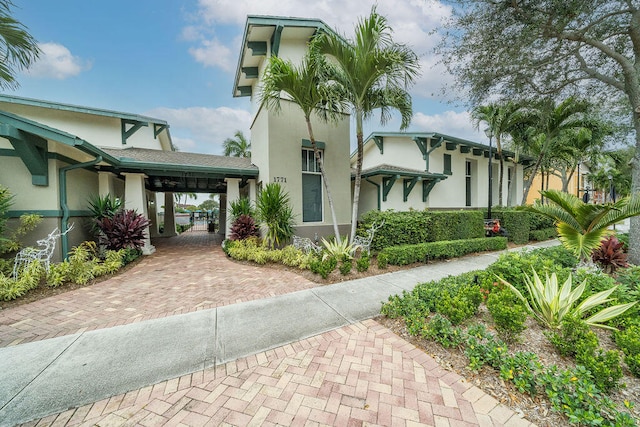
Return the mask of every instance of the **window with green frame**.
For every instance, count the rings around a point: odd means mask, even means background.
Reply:
[[[315,157],[312,149],[302,148],[302,182],[303,222],[321,222],[323,217],[323,206],[322,181],[320,171],[319,163]],[[322,150],[319,153],[322,158]]]
[[[452,156],[449,154],[444,154],[444,158],[443,161],[444,165],[443,169],[443,173],[448,175],[452,175],[451,162],[452,164]]]

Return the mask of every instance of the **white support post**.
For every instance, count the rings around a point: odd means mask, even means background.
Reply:
[[[240,184],[241,180],[238,178],[225,178],[225,182],[227,183],[226,218],[226,232],[225,236],[228,237],[230,234],[232,224],[230,212],[231,212],[231,202],[237,201],[240,197]]]
[[[122,173],[125,177],[125,208],[134,210],[138,213],[143,215],[147,218],[149,218],[146,199],[146,192],[144,182],[145,175],[138,173]],[[145,231],[145,243],[142,249],[144,255],[149,255],[155,252],[155,247],[151,245],[149,230],[149,226]]]
[[[248,180],[249,188],[249,199],[252,206],[255,206],[257,195],[257,189],[256,180],[254,179],[250,179]]]
[[[99,196],[103,197],[110,195],[115,198],[113,180],[114,175],[110,172],[100,171],[98,172],[99,184]]]

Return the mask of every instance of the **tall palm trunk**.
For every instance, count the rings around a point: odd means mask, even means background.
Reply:
[[[318,149],[312,128],[311,122],[309,117],[305,117],[311,144],[314,152],[314,156],[319,165],[324,187],[326,191],[330,209],[332,217],[332,221],[333,225],[336,242],[340,244],[342,240],[340,235],[332,196],[328,182],[327,174],[325,173],[324,164],[323,160]]]
[[[350,241],[353,242],[356,234],[358,214],[359,199],[361,183],[361,176],[363,159],[363,132],[362,128],[363,118],[362,112],[356,112],[356,126],[357,148],[356,169],[356,173],[354,185],[353,203],[352,212],[352,220],[350,237]]]
[[[498,192],[499,196],[498,205],[502,207],[503,206],[503,187],[504,167],[504,163],[500,138],[499,133],[496,138],[496,147],[499,159],[499,187]]]

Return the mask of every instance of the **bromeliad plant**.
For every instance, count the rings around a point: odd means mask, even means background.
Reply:
[[[570,316],[580,319],[591,309],[611,301],[609,296],[616,290],[617,286],[590,296],[574,307],[575,303],[579,300],[586,288],[586,279],[576,288],[572,290],[572,277],[571,273],[560,289],[556,273],[547,274],[544,283],[533,269],[533,280],[525,274],[525,284],[530,298],[525,298],[521,292],[515,287],[501,278],[498,277],[525,305],[531,314],[545,326],[552,329],[560,328],[562,320],[566,317]],[[585,321],[588,325],[602,328],[615,329],[603,323],[623,314],[637,302],[626,303],[605,308],[590,316]]]

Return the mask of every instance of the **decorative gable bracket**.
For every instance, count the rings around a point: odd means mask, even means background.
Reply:
[[[126,146],[127,139],[140,129],[142,127],[147,127],[149,123],[140,121],[127,119],[121,119],[121,128],[122,144]],[[132,126],[127,130],[127,125]]]
[[[383,201],[387,201],[387,197],[391,189],[396,181],[399,177],[398,175],[393,175],[395,176],[383,177],[382,181],[383,197]]]
[[[0,136],[7,138],[31,174],[32,176],[32,184],[39,186],[48,186],[48,143],[46,139],[40,137],[24,131],[5,123],[0,123]]]
[[[445,138],[441,137],[437,140],[431,139],[431,147],[429,150],[427,143],[427,138],[423,137],[412,137],[413,140],[417,145],[420,150],[425,161],[425,171],[429,173],[429,155],[436,149],[442,145]]]

